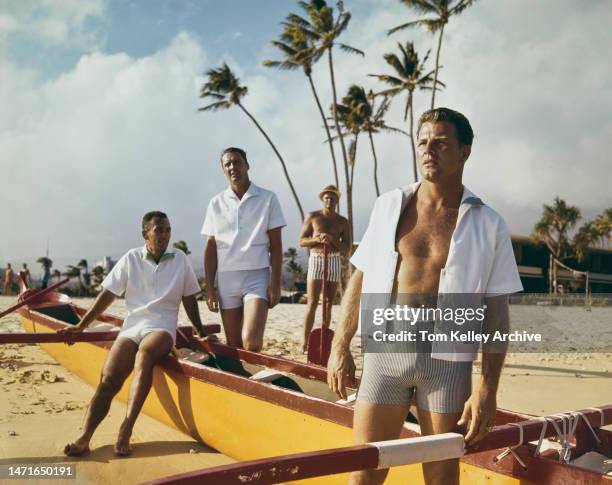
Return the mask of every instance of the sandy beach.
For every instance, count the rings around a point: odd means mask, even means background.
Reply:
[[[104,421],[92,439],[93,453],[82,459],[67,459],[62,453],[63,445],[77,434],[82,424],[84,412],[94,389],[60,366],[36,345],[5,345],[0,350],[0,406],[3,411],[0,415],[0,464],[77,463],[77,483],[100,483],[122,477],[122,483],[132,483],[181,472],[232,462],[229,458],[196,442],[191,438],[142,414],[136,425],[133,440],[135,447],[134,455],[127,459],[116,458],[111,451],[116,432],[125,412],[125,404],[113,402],[108,419]],[[563,352],[510,354],[502,375],[498,397],[498,407],[538,415],[548,414],[612,402],[612,351],[603,347],[599,353]],[[263,352],[304,361],[305,357],[301,352],[301,322],[305,309],[304,305],[281,304],[270,312]],[[612,315],[612,308],[594,308],[588,313],[582,307],[542,308],[531,306],[511,306],[512,319],[553,318],[557,321],[596,321],[603,331],[608,331]],[[18,315],[12,314],[0,320],[0,331],[20,331],[21,326]],[[125,315],[124,301],[117,301],[108,311],[113,314]],[[203,322],[217,322],[218,316],[211,313],[201,304]],[[0,310],[12,305],[16,298],[0,297]],[[355,337],[352,347],[360,368],[359,340]],[[473,380],[479,379],[480,365],[474,366]],[[88,306],[92,299],[77,299],[79,305]],[[334,307],[332,319],[337,319],[339,307]],[[182,312],[179,320],[187,322],[186,316]]]

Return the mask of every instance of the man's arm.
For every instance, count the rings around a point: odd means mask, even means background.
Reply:
[[[363,277],[363,273],[359,270],[355,270],[350,279],[341,304],[340,318],[333,341],[327,368],[327,378],[329,387],[342,398],[346,400],[346,384],[348,380],[354,381],[355,373],[355,365],[350,350],[350,343],[357,330],[360,304],[360,300]]]
[[[208,236],[206,244],[204,258],[206,293],[206,302],[210,311],[214,312],[218,312],[219,308],[218,299],[215,288],[215,278],[218,265],[216,240],[214,236]]]
[[[282,247],[282,234],[281,236],[282,226],[268,231],[268,233],[270,244],[269,248],[271,264],[271,274],[270,285],[268,289],[268,304],[269,308],[272,308],[278,304],[280,300],[281,279],[282,271],[283,254]]]
[[[201,322],[199,310],[196,298],[196,294],[182,297],[182,302],[188,317],[193,326],[196,328],[200,337],[205,337],[206,335]]]
[[[109,307],[116,298],[116,295],[104,288],[97,297],[90,309],[85,313],[77,325],[71,326],[58,330],[58,333],[73,332],[80,332],[84,330],[102,313]]]
[[[496,396],[500,377],[507,350],[507,343],[502,344],[496,343],[492,345],[483,345],[482,362],[482,370],[480,382],[466,403],[461,418],[457,424],[467,426],[468,431],[465,437],[466,442],[473,443],[480,441],[494,424],[496,409]],[[497,331],[505,335],[509,330],[509,311],[507,294],[484,299],[487,305],[483,328],[483,332],[492,335]]]
[[[301,247],[305,247],[310,248],[321,244],[321,241],[319,237],[313,237],[313,214],[309,213],[306,218],[302,227],[299,238],[298,243]]]

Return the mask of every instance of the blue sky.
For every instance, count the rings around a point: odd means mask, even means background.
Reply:
[[[94,262],[106,255],[115,258],[139,243],[138,221],[146,210],[163,209],[171,216],[175,238],[188,241],[196,267],[201,266],[203,243],[199,231],[208,200],[226,185],[218,166],[218,152],[227,145],[242,145],[250,154],[253,181],[278,193],[289,223],[284,233],[285,246],[295,246],[301,222],[273,152],[249,120],[237,109],[216,113],[198,113],[198,93],[206,71],[227,61],[250,91],[243,102],[271,135],[286,160],[306,211],[318,208],[317,192],[333,179],[323,129],[305,77],[299,72],[279,72],[261,67],[261,60],[278,56],[269,42],[279,34],[286,13],[299,10],[295,2],[280,0],[186,1],[4,0],[0,1],[0,163],[3,175],[0,179],[2,235],[0,264],[31,262],[44,253],[49,239],[52,257],[60,269],[84,257]],[[558,195],[581,209],[589,219],[611,205],[609,143],[612,138],[612,83],[608,28],[612,21],[612,3],[603,0],[577,4],[571,0],[482,0],[451,22],[445,32],[440,75],[448,88],[438,95],[439,103],[462,111],[471,119],[477,138],[464,177],[466,185],[504,216],[514,234],[529,234],[544,204]],[[335,52],[339,95],[354,82],[376,90],[383,88],[367,74],[390,71],[382,56],[397,49],[397,41],[413,40],[419,53],[435,47],[435,37],[418,29],[387,37],[386,29],[417,17],[397,0],[353,0],[344,3],[354,16],[342,41],[366,51],[365,59]],[[409,140],[396,134],[376,137],[382,190],[412,182]],[[356,239],[362,234],[375,196],[372,181],[372,160],[365,138],[359,143],[355,193]],[[313,76],[325,107],[332,102],[326,63],[316,64]],[[400,98],[393,103],[387,123],[406,129]],[[416,114],[428,107],[428,94],[422,93],[414,100]]]

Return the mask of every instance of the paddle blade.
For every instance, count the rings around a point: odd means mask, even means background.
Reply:
[[[308,346],[308,355],[307,353],[308,362],[311,363],[326,366],[330,355],[332,341],[334,336],[333,330],[323,327],[325,328],[317,328],[312,331],[309,337]]]

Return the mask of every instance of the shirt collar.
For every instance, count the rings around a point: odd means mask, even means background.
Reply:
[[[242,201],[248,198],[253,197],[259,194],[261,189],[257,186],[251,181],[249,187],[243,196],[242,199],[238,199],[238,197],[232,189],[230,185],[225,191],[226,196],[234,198],[234,199]]]
[[[483,201],[478,197],[474,194],[464,185],[463,188],[463,192],[460,206],[466,206],[466,208],[472,206],[481,206],[485,205]],[[411,198],[413,197],[421,183],[420,181],[397,189],[401,191],[402,199],[402,211],[403,211]]]
[[[143,260],[149,260],[155,263],[155,260],[153,256],[150,252],[145,244],[141,250],[141,256]],[[173,249],[167,249],[160,259],[159,262],[160,263],[165,260],[173,259],[175,255]]]

